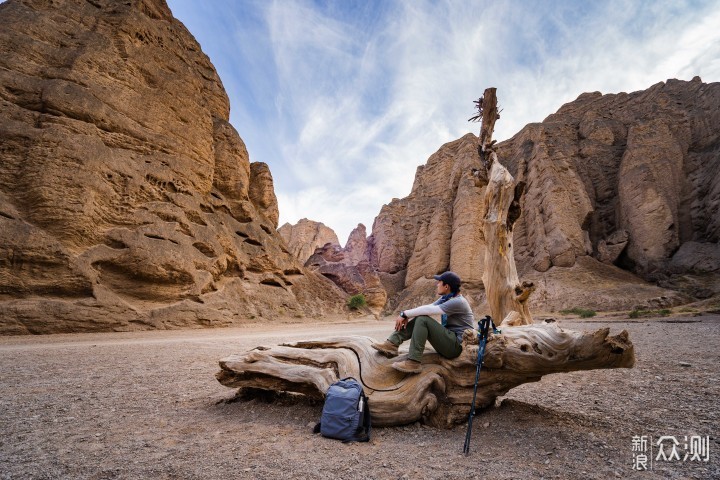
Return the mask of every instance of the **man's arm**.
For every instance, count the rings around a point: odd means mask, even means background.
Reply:
[[[429,315],[427,316],[436,315],[440,315],[444,313],[440,306],[432,304],[428,304],[430,305],[425,305],[408,310],[404,311],[405,315],[411,318],[416,317],[422,315]]]
[[[405,328],[410,318],[413,318],[422,315],[439,315],[443,314],[443,312],[438,305],[429,304],[401,312],[404,316],[401,315],[397,318],[396,323],[395,330],[398,331]]]

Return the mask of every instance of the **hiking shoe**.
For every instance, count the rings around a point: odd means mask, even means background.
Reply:
[[[375,343],[370,346],[378,351],[382,355],[388,358],[392,358],[398,355],[398,346],[394,344],[387,340],[382,343]]]
[[[395,369],[402,372],[414,374],[422,372],[422,367],[420,362],[414,360],[406,359],[406,360],[394,362],[391,366]]]

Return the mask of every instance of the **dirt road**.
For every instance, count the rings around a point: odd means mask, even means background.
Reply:
[[[625,319],[559,320],[564,328],[589,331],[609,325],[614,333],[626,327],[636,348],[637,363],[634,369],[589,371],[554,375],[514,389],[475,419],[471,456],[462,456],[465,426],[442,431],[416,424],[393,428],[375,428],[369,444],[345,444],[310,434],[311,427],[318,419],[322,404],[279,398],[268,404],[259,399],[228,403],[235,393],[214,380],[218,359],[259,346],[332,335],[357,334],[383,339],[392,327],[390,320],[225,329],[10,337],[0,337],[0,479],[30,478],[34,479],[177,478],[186,479],[273,478],[426,478],[449,479],[486,478],[720,478],[720,315],[693,317],[631,320]],[[632,467],[641,444],[641,435],[647,438],[648,471],[638,473]],[[688,456],[693,437],[708,441],[708,461]],[[656,459],[659,447],[655,444],[663,435],[677,439],[680,461],[671,457],[669,438],[660,443],[670,460]]]

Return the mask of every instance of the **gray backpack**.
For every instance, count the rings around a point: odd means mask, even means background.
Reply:
[[[371,426],[368,401],[361,384],[352,377],[348,377],[332,384],[328,390],[322,412],[320,422],[314,427],[314,433],[320,433],[325,437],[341,440],[345,443],[354,441],[361,442],[369,441]]]

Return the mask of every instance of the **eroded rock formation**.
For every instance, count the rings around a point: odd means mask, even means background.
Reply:
[[[229,101],[214,67],[193,37],[173,16],[163,0],[32,1],[10,0],[0,5],[0,159],[0,333],[37,333],[67,331],[226,325],[257,317],[318,315],[343,308],[345,294],[322,276],[303,269],[277,233],[278,209],[268,165],[250,162],[244,143],[229,122]]]
[[[499,147],[498,153],[509,160],[509,168],[517,173],[517,178],[535,184],[529,187],[525,204],[524,238],[516,238],[519,256],[542,272],[546,266],[577,266],[577,258],[587,256],[616,264],[653,282],[669,278],[673,257],[686,242],[701,243],[706,250],[719,251],[720,232],[720,83],[705,84],[697,77],[691,81],[668,80],[644,91],[614,95],[584,94],[549,117],[542,124],[530,125]],[[544,228],[533,228],[535,218],[541,218]],[[689,268],[674,274],[698,273]],[[565,205],[561,212],[555,205]]]
[[[378,273],[365,257],[367,246],[366,229],[363,224],[359,224],[350,234],[345,248],[329,243],[315,250],[314,254],[308,259],[305,266],[321,274],[331,280],[350,295],[361,294],[365,296],[369,308],[375,313],[379,313],[387,302],[387,293]]]
[[[698,77],[689,82],[670,80],[640,92],[612,95],[584,94],[541,122],[524,127],[517,135],[497,146],[498,156],[517,180],[527,184],[522,213],[515,226],[515,251],[520,277],[534,282],[539,287],[530,302],[542,308],[566,308],[579,305],[602,309],[620,309],[638,306],[671,306],[698,297],[720,293],[720,271],[713,259],[718,256],[720,233],[720,83],[705,84]],[[477,154],[477,137],[469,134],[440,148],[417,172],[411,195],[384,206],[374,223],[369,242],[369,260],[383,278],[391,277],[388,309],[403,304],[431,301],[428,277],[449,268],[465,279],[476,307],[484,301],[481,285],[485,244],[482,231],[483,197],[487,176]],[[467,174],[472,168],[479,169],[481,181],[475,186]]]
[[[340,245],[336,234],[333,230],[322,223],[302,218],[297,224],[293,225],[286,223],[278,229],[278,232],[285,242],[290,252],[303,264],[311,257],[317,248],[323,247],[327,244],[339,246]]]

